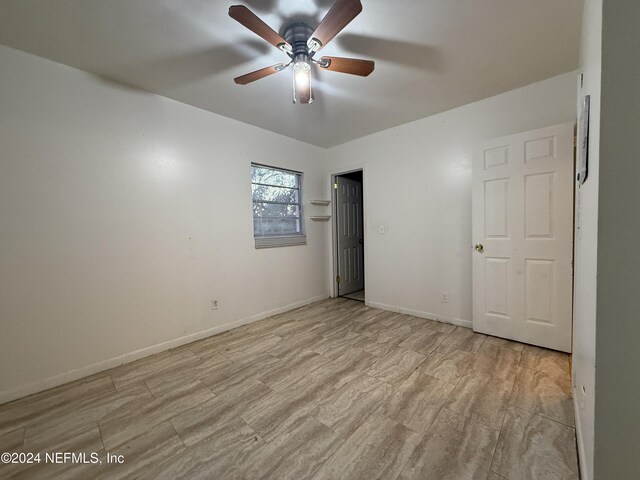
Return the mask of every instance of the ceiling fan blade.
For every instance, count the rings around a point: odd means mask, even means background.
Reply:
[[[328,43],[347,25],[362,11],[362,5],[360,0],[337,0],[322,20],[312,35],[309,41],[309,47],[313,52],[318,51]]]
[[[319,61],[318,65],[322,68],[327,70],[361,76],[365,77],[372,73],[375,67],[375,61],[348,58],[327,56],[323,56]]]
[[[234,80],[236,84],[244,85],[261,79],[276,73],[285,69],[287,65],[281,63],[274,65],[257,70],[241,76],[235,78]]]
[[[251,11],[246,7],[239,5],[229,7],[229,16],[237,21],[247,28],[252,31],[272,45],[284,51],[291,52],[291,45],[270,27]]]

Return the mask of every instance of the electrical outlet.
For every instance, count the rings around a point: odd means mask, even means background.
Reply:
[[[211,299],[211,310],[218,310],[218,300]]]
[[[441,295],[441,302],[444,303],[449,303],[449,293],[447,292],[442,292]]]

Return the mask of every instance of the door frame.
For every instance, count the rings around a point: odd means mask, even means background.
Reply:
[[[336,203],[337,193],[333,186],[336,181],[336,177],[358,171],[362,171],[362,193],[363,223],[364,262],[365,305],[368,305],[367,292],[366,288],[367,282],[368,262],[367,245],[368,241],[367,228],[367,207],[366,172],[365,164],[358,164],[330,171],[329,178],[330,182],[329,186],[330,190],[331,206],[331,246],[332,258],[330,270],[331,294],[332,299],[338,297],[338,283],[336,280],[338,273],[337,223],[337,207]]]

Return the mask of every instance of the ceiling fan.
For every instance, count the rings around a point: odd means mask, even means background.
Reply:
[[[280,63],[234,78],[236,84],[245,85],[284,70],[293,65],[293,103],[309,104],[313,102],[313,95],[311,87],[311,69],[313,64],[326,70],[362,76],[368,76],[374,69],[374,61],[328,56],[324,56],[317,60],[312,57],[324,47],[363,10],[360,0],[337,0],[330,9],[315,30],[303,22],[294,22],[286,27],[283,38],[246,7],[237,5],[229,7],[229,16],[268,42],[288,55],[291,60],[287,63]]]

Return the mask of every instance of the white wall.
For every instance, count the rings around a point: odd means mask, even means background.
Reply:
[[[232,322],[256,318],[274,309],[328,295],[326,284],[326,225],[307,221],[308,246],[254,250],[249,170],[251,161],[303,170],[307,200],[322,195],[324,186],[318,162],[322,153],[320,149],[158,96],[105,82],[89,74],[8,48],[0,47],[0,306],[0,403],[175,344],[161,344],[190,334],[228,328]],[[219,311],[209,309],[212,297],[220,301]]]
[[[366,137],[326,151],[158,96],[109,83],[89,74],[0,46],[0,224],[0,402],[38,390],[264,316],[270,312],[328,295],[331,275],[329,225],[307,221],[309,246],[255,251],[253,247],[249,176],[251,160],[305,171],[306,200],[329,196],[329,172],[349,169],[353,165],[365,166],[367,296],[370,304],[471,325],[471,157],[474,146],[484,139],[575,120],[575,74],[571,73]],[[221,301],[219,311],[209,310],[212,297]],[[449,304],[440,303],[440,292],[450,292]],[[377,234],[378,224],[387,225],[387,234]]]
[[[589,0],[584,3],[582,33],[580,55],[580,68],[583,75],[583,83],[578,95],[578,105],[582,102],[584,95],[590,95],[590,118],[589,171],[587,181],[576,190],[576,221],[574,271],[574,308],[572,374],[577,436],[582,476],[586,480],[593,478],[596,339],[597,246],[598,226],[598,192],[599,174],[601,51],[602,0]]]
[[[640,254],[639,250],[640,228],[640,155],[638,145],[640,126],[640,2],[636,1],[604,1],[602,13],[602,58],[599,164],[597,271],[596,381],[595,416],[594,478],[624,480],[639,479],[640,465],[640,345]]]
[[[557,77],[337,146],[327,151],[327,172],[340,172],[355,166],[364,165],[365,222],[365,255],[366,296],[370,305],[421,315],[470,326],[472,317],[471,254],[471,166],[473,149],[483,140],[560,123],[575,121],[576,73],[569,73]],[[450,302],[445,304],[440,301],[441,292],[449,292]],[[377,233],[380,224],[388,226],[385,234]]]

